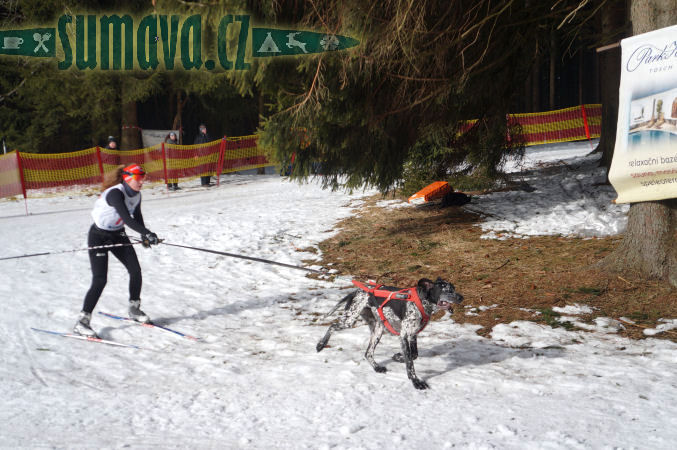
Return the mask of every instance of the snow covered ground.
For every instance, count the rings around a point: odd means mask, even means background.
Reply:
[[[611,202],[617,197],[613,187],[604,184],[606,179],[605,168],[598,167],[599,155],[589,155],[592,145],[584,141],[551,145],[542,145],[529,148],[520,166],[510,161],[505,169],[510,172],[521,172],[521,179],[527,188],[478,197],[468,209],[478,210],[489,216],[482,226],[486,238],[523,237],[533,235],[559,235],[585,237],[615,235],[624,232],[629,205],[616,205]]]
[[[375,358],[389,369],[386,374],[375,373],[362,357],[369,335],[365,324],[333,335],[330,347],[317,354],[314,346],[326,329],[318,320],[346,293],[347,280],[333,283],[306,278],[301,271],[163,245],[150,249],[137,248],[144,274],[143,308],[159,323],[203,338],[198,342],[94,314],[93,326],[102,337],[143,347],[138,351],[33,332],[31,327],[70,331],[90,282],[89,262],[85,251],[0,261],[0,296],[3,300],[0,334],[2,365],[0,369],[0,448],[161,448],[266,449],[393,448],[610,449],[617,448],[672,449],[677,439],[677,344],[661,339],[634,341],[616,336],[617,323],[600,321],[594,331],[565,331],[523,321],[495,327],[488,338],[476,335],[476,326],[455,324],[451,315],[430,324],[420,336],[416,372],[432,386],[428,391],[414,390],[401,365],[389,359],[399,348],[395,337],[383,337]],[[337,221],[356,213],[366,192],[350,194],[322,190],[317,183],[291,184],[278,176],[228,175],[218,188],[202,189],[194,182],[181,184],[186,189],[167,195],[161,186],[144,189],[144,215],[147,225],[167,242],[249,255],[297,265],[318,256],[296,250],[313,246],[335,233]],[[587,143],[549,145],[529,150],[527,167],[558,163],[546,175],[524,174],[525,181],[537,190],[500,193],[474,199],[469,208],[487,213],[486,233],[526,236],[543,232],[585,236],[614,234],[623,229],[625,206],[612,206],[613,191],[596,184],[601,179]],[[29,199],[26,217],[23,201],[0,200],[0,257],[85,248],[93,196],[75,195]],[[108,283],[96,310],[124,314],[127,301],[125,270],[111,259]],[[568,305],[561,312],[571,317],[585,312],[579,305]]]

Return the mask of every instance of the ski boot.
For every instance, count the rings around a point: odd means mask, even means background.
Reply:
[[[94,338],[98,338],[98,336],[94,330],[90,327],[91,314],[83,311],[79,315],[78,320],[75,325],[73,329],[73,333],[81,336]]]
[[[129,302],[130,304],[128,312],[129,312],[129,317],[133,320],[142,323],[152,323],[148,315],[140,309],[140,300],[130,300]]]

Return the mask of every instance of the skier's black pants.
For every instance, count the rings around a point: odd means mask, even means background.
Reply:
[[[91,313],[94,309],[107,282],[108,256],[109,250],[125,266],[129,274],[129,300],[135,300],[140,299],[142,280],[141,268],[135,251],[132,245],[102,249],[96,249],[88,250],[92,273],[92,284],[85,297],[82,310]],[[92,224],[88,236],[88,246],[91,247],[116,244],[130,244],[130,240],[124,231],[104,231]]]

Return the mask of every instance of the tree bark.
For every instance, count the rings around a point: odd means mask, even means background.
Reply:
[[[123,91],[121,97],[122,101],[121,116],[121,124],[122,126],[120,148],[122,150],[132,150],[142,148],[142,144],[141,131],[138,125],[138,114],[136,101],[132,101],[126,100],[125,90],[129,88],[128,83],[133,83],[134,81],[128,77],[123,79],[121,84]]]
[[[556,34],[554,30],[551,33],[550,45],[549,76],[549,110],[553,110],[556,109],[556,85],[557,65],[557,61],[559,57],[558,43]]]
[[[667,201],[637,203],[632,205],[628,214],[628,225],[623,240],[619,246],[602,264],[614,272],[635,272],[648,277],[664,280],[677,288],[677,200],[672,199]]]
[[[532,79],[531,108],[529,112],[537,112],[541,111],[540,80],[541,73],[540,70],[542,62],[542,56],[538,48],[538,44],[536,44],[536,53],[531,75]]]
[[[264,107],[264,102],[263,93],[259,92],[258,93],[258,113],[259,111],[258,117],[259,121],[258,126],[260,129],[262,125],[261,123],[261,119],[266,116],[263,115],[265,114]],[[265,167],[261,167],[257,169],[257,174],[264,175],[265,175]]]
[[[178,130],[179,134],[178,138],[180,144],[184,144],[183,139],[182,117],[182,113],[185,106],[189,98],[187,93],[183,99],[182,98],[183,91],[177,89],[176,93],[176,113],[173,120],[172,126],[172,130]]]
[[[646,276],[666,281],[677,288],[677,199],[659,201],[645,202],[632,204],[629,211],[627,229],[622,242],[616,250],[602,262],[602,266],[614,271],[639,273]],[[677,23],[677,0],[631,0],[631,16],[633,28],[633,36],[657,29]]]
[[[602,106],[602,116],[600,141],[596,150],[602,152],[600,165],[606,167],[608,175],[613,155],[616,138],[619,98],[621,62],[621,51],[620,46],[598,53],[600,84],[600,90]],[[618,38],[617,30],[623,28],[627,18],[627,12],[626,8],[618,6],[614,8],[603,8],[601,14],[601,25],[603,35],[611,37],[603,42],[603,46],[613,44]]]

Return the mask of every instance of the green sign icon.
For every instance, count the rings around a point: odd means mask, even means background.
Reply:
[[[33,28],[35,29],[11,30],[0,30],[0,54],[13,55],[19,55],[39,57],[54,57],[56,45],[56,32],[55,28]]]
[[[293,30],[285,30],[266,28],[252,28],[252,57],[268,57],[290,55],[299,55],[342,50],[353,47],[359,44],[358,40],[348,37],[337,35],[323,33]]]

